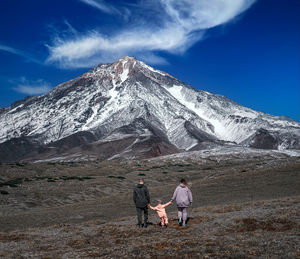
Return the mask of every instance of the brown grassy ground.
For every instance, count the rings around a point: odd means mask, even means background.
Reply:
[[[300,230],[300,159],[287,157],[275,158],[266,156],[262,157],[242,158],[230,156],[218,161],[212,159],[186,160],[113,161],[107,162],[57,163],[0,165],[0,190],[9,193],[0,195],[0,257],[17,258],[83,258],[87,257],[119,258],[132,257],[149,258],[258,258],[299,258]],[[139,177],[145,177],[154,205],[156,199],[169,200],[180,178],[184,177],[188,179],[195,200],[189,223],[187,228],[178,228],[176,220],[176,208],[173,204],[167,209],[171,220],[169,229],[161,229],[155,224],[141,230],[136,227],[135,210],[132,200],[132,189]],[[152,223],[157,223],[156,215],[152,213],[150,219]]]
[[[0,234],[0,256],[11,258],[130,258],[270,258],[299,258],[300,254],[299,244],[300,240],[300,196],[272,200],[244,203],[223,206],[219,205],[192,209],[191,217],[186,228],[178,226],[175,213],[169,213],[171,220],[168,228],[158,227],[156,215],[152,213],[150,219],[154,224],[145,229],[137,229],[134,217],[129,217],[110,222],[105,222],[94,220],[78,224],[61,224],[43,228],[36,228]]]

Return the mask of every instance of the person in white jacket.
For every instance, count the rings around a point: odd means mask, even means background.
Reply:
[[[193,200],[191,191],[190,190],[187,186],[187,181],[186,183],[185,179],[181,179],[180,182],[180,183],[175,190],[172,198],[171,201],[173,201],[175,200],[177,205],[178,211],[178,217],[179,225],[186,226],[187,216],[188,216],[188,212],[187,210],[190,205],[192,205]]]

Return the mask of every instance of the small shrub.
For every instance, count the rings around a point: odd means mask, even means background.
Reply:
[[[121,176],[108,176],[108,178],[114,178],[122,180],[127,179],[125,177]]]
[[[182,167],[188,167],[192,165],[190,164],[173,164],[173,166]]]
[[[87,176],[82,177],[74,176],[63,176],[59,178],[65,181],[68,180],[75,180],[82,181],[91,179],[95,179],[93,177]]]
[[[3,195],[8,195],[9,193],[8,192],[4,190],[0,190],[0,193]]]
[[[23,181],[23,179],[21,178],[18,178],[4,182],[0,182],[0,187],[5,186],[9,186],[14,188],[18,186],[17,185],[21,184]]]
[[[68,180],[76,180],[79,178],[75,176],[62,176],[64,177],[61,177],[59,178],[65,181]]]
[[[48,178],[46,177],[36,177],[33,179],[38,180],[43,180]]]
[[[246,172],[248,171],[244,169],[240,172]]]
[[[53,162],[48,162],[47,165],[55,165],[55,163]]]
[[[24,181],[27,182],[31,182],[33,180],[29,178],[25,178]]]
[[[139,173],[138,176],[145,176],[145,174],[143,173]]]
[[[47,179],[47,182],[57,182],[53,179]]]
[[[88,176],[83,176],[85,177],[81,177],[81,179],[85,180],[94,179],[94,177]]]
[[[157,165],[155,166],[153,166],[152,169],[161,168],[161,166]]]
[[[185,171],[181,169],[179,170],[177,171],[179,172],[183,172]]]
[[[168,172],[166,171],[161,172],[164,174],[168,174]]]

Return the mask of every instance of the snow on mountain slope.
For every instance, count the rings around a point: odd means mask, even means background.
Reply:
[[[144,131],[149,131],[150,126],[165,142],[183,150],[189,150],[203,140],[208,141],[229,141],[243,144],[250,146],[255,143],[255,147],[262,148],[265,142],[256,140],[263,135],[256,133],[261,129],[267,130],[276,140],[271,146],[276,149],[297,148],[299,141],[294,140],[300,137],[300,124],[289,119],[272,116],[246,108],[230,100],[226,97],[195,89],[164,72],[155,69],[133,58],[124,57],[112,64],[101,64],[97,67],[77,78],[58,86],[48,93],[42,96],[29,98],[19,101],[8,108],[0,110],[0,144],[14,138],[26,137],[42,145],[58,141],[79,132],[90,132],[98,139],[103,141],[109,140],[118,129],[128,125],[134,125],[135,120],[141,118],[149,124],[142,126]],[[143,131],[135,129],[136,137]],[[122,133],[118,133],[121,139]]]
[[[283,120],[277,117],[258,112],[242,106],[230,100],[223,96],[213,94],[203,91],[196,91],[185,86],[181,85],[174,85],[171,87],[166,87],[166,88],[172,96],[185,106],[196,113],[197,115],[210,123],[214,126],[214,135],[220,139],[240,143],[252,134],[254,134],[258,129],[263,128],[273,131],[288,129],[291,130],[294,128],[299,130],[299,123],[292,121]]]

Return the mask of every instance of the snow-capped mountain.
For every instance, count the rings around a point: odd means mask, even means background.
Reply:
[[[8,108],[0,109],[0,153],[4,161],[23,159],[27,157],[44,159],[69,156],[78,159],[85,157],[90,158],[106,158],[152,156],[211,147],[217,145],[233,145],[238,144],[258,148],[283,149],[300,149],[300,124],[290,119],[268,115],[245,107],[223,96],[195,89],[164,72],[155,69],[142,62],[130,57],[124,57],[114,63],[110,64],[101,64],[97,67],[75,79],[58,86],[48,93],[42,96],[26,98],[13,104]]]

